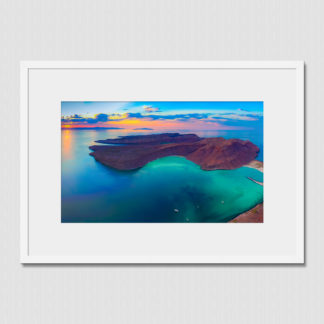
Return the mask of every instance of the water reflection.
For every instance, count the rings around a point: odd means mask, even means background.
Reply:
[[[62,159],[72,159],[73,157],[73,152],[72,147],[74,139],[74,131],[68,129],[64,129],[61,133],[61,137],[62,153]]]

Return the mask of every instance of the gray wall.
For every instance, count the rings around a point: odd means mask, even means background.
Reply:
[[[323,231],[324,221],[320,200],[323,196],[323,133],[324,17],[324,2],[320,0],[246,0],[196,0],[148,0],[144,1],[72,0],[1,0],[0,5],[0,103],[1,107],[0,128],[1,157],[0,162],[0,204],[1,208],[0,229],[0,323],[59,323],[162,323],[277,323],[323,323],[323,245]],[[23,266],[19,264],[19,64],[21,59],[38,60],[147,60],[290,60],[306,60],[307,187],[306,266],[298,266],[123,266]],[[286,139],[282,133],[283,145]]]

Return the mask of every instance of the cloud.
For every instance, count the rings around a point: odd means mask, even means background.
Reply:
[[[123,113],[121,114],[117,113],[113,113],[115,114],[108,115],[108,120],[111,121],[118,121],[127,119],[132,118],[142,118],[143,116],[139,113]]]
[[[132,130],[154,130],[152,128],[148,128],[142,127],[144,128],[136,128]]]
[[[256,121],[258,120],[257,116],[250,114],[236,114],[229,113],[225,114],[219,114],[211,116],[211,118],[217,119],[221,118],[222,119],[234,120],[251,121]]]
[[[158,112],[161,110],[157,107],[155,107],[148,105],[143,105],[143,108],[145,112]]]
[[[94,117],[84,117],[80,115],[76,114],[69,116],[64,116],[61,120],[62,123],[72,123],[87,124],[95,124],[99,122],[104,122],[108,121],[108,115],[106,114],[101,113],[99,114],[94,115]]]
[[[108,116],[107,114],[99,113],[101,114],[97,114],[94,116],[97,121],[104,122],[108,121]]]
[[[192,119],[203,119],[208,118],[209,114],[189,113],[191,114],[183,114],[165,115],[161,115],[163,114],[157,115],[153,114],[147,115],[142,116],[142,118],[149,118],[153,120],[175,120],[184,121]]]
[[[108,116],[109,121],[120,120],[128,118],[128,113],[123,113],[121,114],[115,113]]]
[[[81,115],[75,114],[74,115],[68,116],[61,118],[62,123],[63,122],[76,123],[81,123],[86,122],[86,118],[82,117]]]
[[[227,126],[237,126],[244,125],[248,127],[252,126],[252,122],[263,121],[263,116],[251,113],[246,114],[242,113],[229,112],[225,113],[198,113],[176,114],[146,114],[125,112],[123,113],[111,113],[113,114],[98,113],[92,117],[76,114],[69,116],[63,116],[61,120],[62,125],[83,126],[89,125],[104,127],[119,126],[119,124],[128,123],[134,123],[138,121],[149,122],[158,121],[163,122],[194,123],[196,122],[210,124],[212,123]],[[138,128],[134,130],[149,130],[150,125],[143,125],[145,128]],[[149,126],[148,128],[144,126]]]

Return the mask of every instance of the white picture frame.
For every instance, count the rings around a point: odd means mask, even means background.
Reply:
[[[20,158],[20,233],[21,263],[197,263],[304,263],[304,63],[300,61],[256,61],[228,62],[224,61],[188,62],[128,62],[26,61],[21,63]],[[264,206],[265,221],[261,224],[172,224],[64,224],[60,222],[60,102],[65,100],[88,101],[175,100],[227,101],[264,100]]]

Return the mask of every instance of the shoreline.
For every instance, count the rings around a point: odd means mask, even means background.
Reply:
[[[263,161],[253,160],[248,163],[248,164],[242,166],[252,168],[257,170],[263,173],[263,162],[261,162]]]
[[[231,220],[230,219],[229,223],[263,223],[263,201],[262,203],[258,204],[252,208],[240,214]],[[252,161],[245,165],[243,166],[255,169],[263,173],[263,163],[262,161],[252,160]],[[255,182],[258,184],[263,186],[263,183],[258,182],[253,179],[249,179]]]
[[[251,209],[237,216],[231,220],[230,219],[229,223],[263,223],[263,202],[259,204],[258,204]]]

